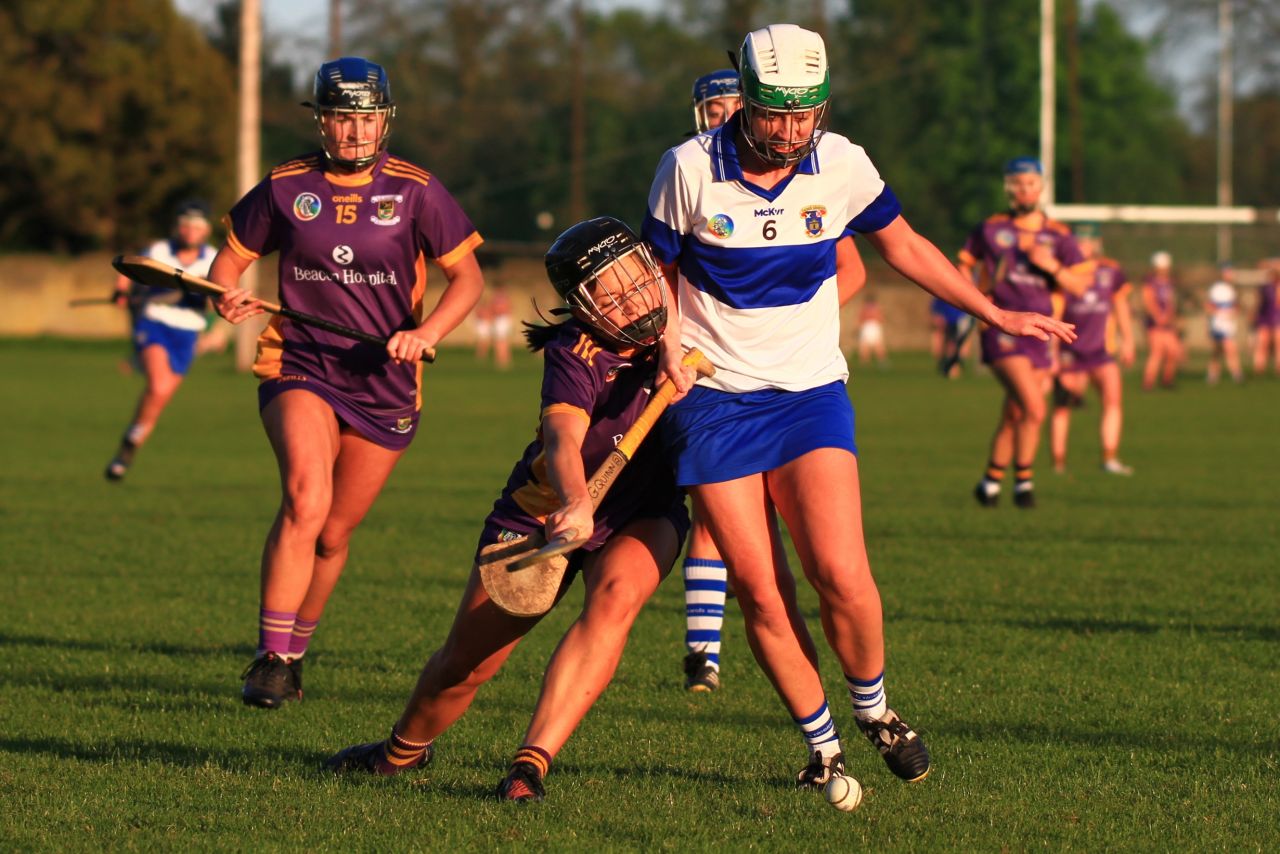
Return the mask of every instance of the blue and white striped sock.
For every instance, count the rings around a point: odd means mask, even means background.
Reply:
[[[727,571],[723,561],[689,557],[685,559],[683,568],[685,588],[686,612],[686,628],[685,643],[690,653],[705,653],[710,665],[718,671],[727,582]]]
[[[809,753],[819,752],[825,759],[841,752],[838,731],[829,711],[828,703],[824,700],[820,708],[810,716],[803,718],[793,718],[806,740]]]
[[[887,703],[884,687],[884,675],[883,671],[879,675],[870,680],[860,680],[846,674],[845,678],[852,702],[854,712],[856,716],[864,720],[873,720],[881,718],[887,710]]]

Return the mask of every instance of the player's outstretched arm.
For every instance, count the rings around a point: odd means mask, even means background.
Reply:
[[[594,508],[587,486],[582,457],[582,447],[589,425],[588,420],[577,413],[551,412],[543,417],[541,427],[546,457],[548,482],[560,498],[561,507],[547,516],[545,527],[546,539],[550,542],[556,539],[589,539],[594,530]]]
[[[692,387],[695,377],[694,371],[681,363],[684,355],[681,337],[681,317],[677,298],[678,267],[676,263],[667,264],[659,263],[666,280],[668,289],[668,322],[659,345],[659,363],[655,386],[660,385],[665,379],[670,378],[677,390],[672,402],[681,400]]]
[[[998,308],[978,290],[972,281],[963,276],[932,243],[914,231],[901,215],[883,229],[865,234],[867,238],[887,262],[898,272],[935,296],[943,299],[1009,334],[1047,340],[1052,336],[1068,342],[1075,339],[1072,325],[1039,314],[1028,312],[1009,312]]]

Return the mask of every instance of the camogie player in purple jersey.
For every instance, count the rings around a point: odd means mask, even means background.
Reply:
[[[1143,373],[1143,389],[1149,391],[1154,389],[1158,377],[1163,387],[1172,389],[1182,354],[1182,347],[1177,328],[1177,296],[1171,272],[1172,259],[1168,252],[1158,250],[1151,258],[1152,270],[1144,280],[1141,293],[1144,312],[1148,354]]]
[[[1272,363],[1273,374],[1280,375],[1280,259],[1267,259],[1261,265],[1267,277],[1266,283],[1258,289],[1258,302],[1253,325],[1255,339],[1253,357],[1253,372],[1257,375],[1264,374],[1269,358]]]
[[[1060,289],[1079,294],[1087,288],[1092,275],[1080,266],[1084,260],[1067,226],[1050,219],[1040,208],[1043,183],[1041,164],[1033,158],[1023,157],[1010,161],[1005,167],[1005,188],[1011,210],[988,218],[972,232],[959,256],[959,270],[968,278],[978,269],[981,282],[995,304],[1005,310],[1053,313],[1051,292]],[[1048,341],[1027,337],[1016,337],[990,325],[981,331],[982,362],[988,364],[1006,392],[997,428],[992,440],[987,470],[973,492],[980,505],[991,507],[997,503],[1006,469],[1013,462],[1015,469],[1014,503],[1021,508],[1035,507],[1033,468],[1045,414],[1051,362]]]
[[[421,358],[466,317],[482,293],[483,279],[473,251],[482,241],[469,219],[434,175],[385,151],[395,110],[385,70],[365,59],[349,57],[324,63],[315,77],[313,106],[324,149],[281,164],[234,206],[228,218],[227,244],[214,261],[209,278],[230,289],[215,305],[223,317],[236,324],[263,310],[237,283],[245,268],[262,256],[279,251],[280,300],[285,306],[390,339],[384,349],[274,317],[259,338],[256,365],[262,421],[280,467],[282,502],[262,553],[259,652],[244,675],[243,702],[270,709],[301,696],[301,659],[346,561],[350,537],[372,504],[417,429],[421,399]],[[439,303],[428,314],[423,303],[428,259],[440,266],[447,283]]]
[[[547,253],[546,267],[553,286],[569,307],[570,320],[551,326],[532,326],[525,332],[531,347],[545,356],[540,421],[535,440],[526,448],[483,527],[477,550],[543,529],[549,542],[572,529],[589,542],[573,554],[560,594],[580,571],[586,587],[583,609],[552,655],[527,734],[496,794],[503,800],[541,800],[549,764],[612,678],[635,617],[674,563],[689,525],[683,497],[657,441],[644,442],[594,514],[585,476],[602,462],[645,407],[656,371],[655,349],[667,323],[665,287],[650,248],[619,220],[602,216],[574,226],[560,236]],[[345,748],[325,763],[332,771],[391,775],[430,763],[435,740],[466,712],[480,686],[491,679],[539,618],[512,617],[493,605],[474,566],[449,636],[426,664],[406,708],[386,740]]]
[[[1073,343],[1058,345],[1058,368],[1054,389],[1054,409],[1051,421],[1051,447],[1055,471],[1065,471],[1071,412],[1082,404],[1086,388],[1091,384],[1098,390],[1102,408],[1100,427],[1103,471],[1111,474],[1131,475],[1134,470],[1117,459],[1122,427],[1122,375],[1114,354],[1118,353],[1122,364],[1127,368],[1133,364],[1135,352],[1131,313],[1128,300],[1132,288],[1117,261],[1101,255],[1101,238],[1096,224],[1080,224],[1075,230],[1078,246],[1093,276],[1088,289],[1081,295],[1057,294],[1054,300],[1062,305],[1061,318],[1074,325],[1077,337]]]

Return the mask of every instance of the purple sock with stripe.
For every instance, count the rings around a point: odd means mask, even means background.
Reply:
[[[320,620],[306,620],[299,618],[294,621],[288,649],[289,658],[301,658],[307,650],[310,641]]]
[[[293,629],[296,619],[296,612],[280,612],[260,608],[258,656],[268,653],[274,653],[283,658],[288,658]]]

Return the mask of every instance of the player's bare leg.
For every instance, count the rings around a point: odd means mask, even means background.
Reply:
[[[1082,372],[1063,372],[1056,379],[1062,393],[1061,397],[1055,392],[1056,403],[1051,418],[1050,430],[1051,444],[1051,453],[1055,470],[1060,473],[1065,471],[1072,411],[1087,389],[1088,375]]]
[[[299,607],[288,654],[301,687],[301,662],[328,600],[337,584],[347,560],[351,535],[372,506],[403,452],[383,448],[349,429],[342,429],[339,438],[339,452],[333,468],[332,499],[329,512],[315,544],[315,559],[310,583]]]
[[[734,582],[738,603],[745,620],[747,643],[807,742],[806,755],[830,767],[843,767],[838,732],[832,719],[817,668],[817,652],[797,604],[794,578],[784,562],[775,559],[780,547],[776,528],[768,522],[773,507],[762,475],[758,474],[724,482],[689,487],[696,515],[704,520]],[[804,784],[809,766],[797,778]]]
[[[1223,356],[1229,373],[1233,382],[1240,384],[1243,380],[1243,376],[1239,349],[1237,341],[1233,338],[1227,338],[1222,343]]]
[[[554,757],[613,677],[631,628],[640,611],[673,565],[680,546],[671,523],[664,519],[637,520],[611,539],[598,554],[587,559],[583,572],[587,591],[583,611],[561,640],[548,666],[539,699],[524,740],[524,746],[537,746]]]
[[[1154,389],[1163,368],[1165,373],[1169,372],[1168,364],[1173,360],[1171,345],[1172,333],[1166,330],[1150,329],[1147,333],[1148,355],[1143,372],[1143,388],[1148,391]]]
[[[826,639],[840,661],[860,731],[872,742],[895,774],[911,782],[923,779],[928,773],[931,761],[922,740],[888,707],[884,686],[885,662],[882,604],[865,549],[857,458],[846,449],[822,448],[803,455],[768,474],[768,488],[791,534],[807,578],[819,595],[821,617]]]
[[[1044,396],[1047,391],[1047,372],[1034,367],[1026,356],[1009,356],[991,364],[992,371],[1006,392],[1000,421],[993,437],[987,471],[973,492],[979,502],[986,506],[994,505],[999,494],[1004,470],[1012,461],[1015,467],[1015,503],[1021,507],[1034,507],[1033,465],[1038,448],[1041,426],[1046,414]]]
[[[107,468],[106,475],[109,480],[122,480],[137,451],[149,436],[163,411],[183,381],[183,376],[172,370],[167,351],[159,345],[152,345],[144,348],[138,355],[146,383],[137,405],[130,426],[125,432],[115,456]]]
[[[297,613],[311,583],[316,557],[316,543],[331,508],[333,465],[340,447],[338,418],[323,399],[304,390],[291,390],[276,397],[262,411],[263,424],[278,461],[282,488],[282,501],[262,553],[258,650],[254,661],[244,673],[243,701],[248,705],[272,709],[301,696],[300,673],[289,665],[290,650],[297,627]]]

